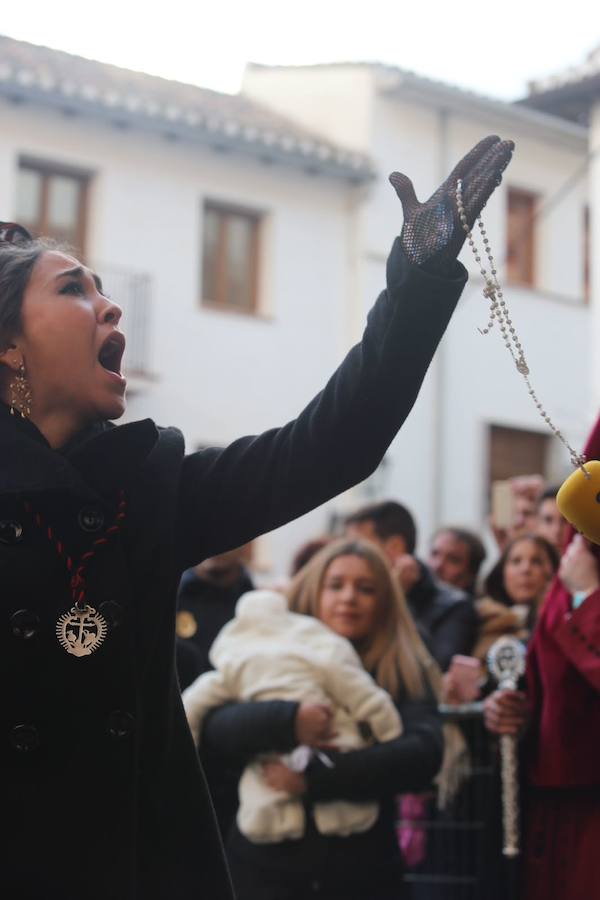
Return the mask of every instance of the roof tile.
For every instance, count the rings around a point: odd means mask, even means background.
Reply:
[[[373,166],[369,157],[328,141],[243,95],[231,95],[134,71],[0,35],[0,92],[30,91],[31,98],[43,102],[44,94],[58,102],[63,98],[75,102],[81,111],[90,114],[123,112],[127,114],[192,130],[196,139],[219,137],[242,152],[275,152],[278,160],[305,169],[309,161],[329,174],[357,181],[373,178]]]

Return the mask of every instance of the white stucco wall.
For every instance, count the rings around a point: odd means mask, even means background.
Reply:
[[[600,409],[600,354],[598,350],[600,343],[600,101],[592,109],[590,113],[590,124],[589,149],[592,156],[590,164],[590,189],[589,194],[591,237],[591,284],[593,321],[590,336],[592,360],[592,380],[593,402],[595,408]]]
[[[242,91],[257,101],[262,102],[282,115],[290,117],[310,130],[327,138],[333,142],[360,152],[370,152],[373,107],[372,100],[374,77],[372,70],[368,66],[332,65],[328,66],[268,67],[248,66],[243,75]]]

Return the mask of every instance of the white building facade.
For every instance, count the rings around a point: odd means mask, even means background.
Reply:
[[[588,208],[589,236],[589,278],[593,302],[590,329],[592,348],[597,348],[600,342],[600,44],[586,56],[583,62],[575,64],[565,71],[530,84],[529,96],[522,102],[529,106],[559,116],[564,120],[579,123],[588,129],[588,152],[587,163],[589,171]],[[600,407],[600,354],[592,352],[591,361],[591,380],[594,409]]]
[[[218,95],[2,38],[0,44],[0,212],[3,219],[52,216],[66,227],[76,206],[85,258],[99,270],[115,299],[124,303],[131,380],[128,419],[146,418],[182,428],[188,448],[227,444],[241,434],[255,433],[288,421],[314,396],[360,334],[369,307],[384,284],[385,257],[402,221],[400,205],[386,177],[395,168],[410,174],[421,198],[430,193],[465,151],[487,132],[514,138],[518,148],[502,186],[486,209],[485,220],[496,255],[503,263],[506,244],[508,189],[530,193],[537,198],[534,283],[505,290],[537,387],[551,415],[577,447],[584,439],[593,412],[590,379],[590,307],[584,300],[582,211],[588,203],[588,180],[581,176],[554,206],[553,199],[586,159],[587,129],[534,111],[492,101],[377,66],[317,67],[306,69],[248,69],[242,97]],[[480,529],[486,517],[492,441],[538,434],[547,476],[561,478],[568,468],[567,452],[553,446],[497,334],[482,337],[476,329],[488,321],[476,274],[467,287],[415,407],[379,473],[362,486],[258,542],[256,564],[265,575],[285,573],[296,547],[329,527],[332,517],[367,499],[393,497],[405,502],[418,518],[422,551],[434,526],[449,521]],[[253,282],[252,298],[243,294],[248,280]],[[234,273],[248,272],[243,285]]]
[[[354,229],[357,275],[364,304],[354,317],[355,331],[383,274],[391,233],[402,224],[397,200],[386,178],[396,168],[411,176],[420,199],[428,197],[462,156],[480,138],[493,132],[515,140],[516,151],[501,185],[484,211],[484,221],[499,267],[507,301],[530,363],[531,379],[553,420],[578,449],[584,441],[594,414],[590,377],[590,298],[585,295],[585,213],[589,198],[586,128],[521,106],[491,100],[389,67],[353,64],[286,68],[249,66],[243,85],[249,95],[281,111],[285,106],[304,126],[318,128],[330,138],[336,129],[345,145],[371,156],[379,177],[356,214]],[[466,251],[461,256],[472,275],[410,418],[393,444],[377,491],[405,502],[418,518],[423,553],[428,535],[440,524],[457,523],[480,530],[487,518],[490,480],[495,475],[526,474],[528,460],[543,459],[543,475],[558,483],[569,470],[568,452],[549,435],[496,330],[484,337],[478,331],[487,324],[488,315],[474,258]],[[528,278],[509,271],[507,251],[511,198],[531,197],[534,217],[527,232],[532,256]],[[513,459],[498,459],[513,447]]]

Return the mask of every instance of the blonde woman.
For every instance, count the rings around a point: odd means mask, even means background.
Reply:
[[[300,742],[322,749],[304,772],[293,771],[277,760],[265,765],[264,774],[271,787],[302,799],[308,823],[303,838],[275,844],[253,844],[233,825],[227,838],[228,856],[239,900],[303,900],[317,896],[333,900],[397,900],[402,894],[402,861],[395,832],[397,794],[429,789],[442,763],[444,741],[435,703],[440,674],[420,639],[401,593],[384,557],[374,545],[353,541],[336,541],[321,549],[296,576],[288,592],[292,611],[315,617],[352,643],[368,673],[392,696],[402,721],[402,735],[393,740],[342,753],[331,750],[331,719],[326,709],[280,700],[226,705],[208,715],[204,725],[202,747],[215,760],[230,767],[236,760],[240,765],[258,753],[290,751]],[[340,800],[352,802],[378,801],[380,811],[374,825],[366,832],[343,837],[324,836],[315,828],[311,813],[315,803]]]

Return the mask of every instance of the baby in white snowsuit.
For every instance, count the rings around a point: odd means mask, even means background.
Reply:
[[[182,696],[188,721],[197,746],[200,739],[203,718],[210,709],[232,701],[253,701],[280,699],[330,705],[334,714],[333,729],[337,736],[330,743],[340,750],[358,749],[367,745],[359,730],[358,723],[366,723],[376,741],[386,741],[398,737],[403,732],[400,717],[390,697],[363,668],[360,658],[348,640],[336,634],[315,617],[289,612],[285,597],[272,591],[257,590],[246,593],[238,600],[235,617],[224,626],[211,647],[209,658],[215,670],[202,675],[184,691]],[[263,778],[261,760],[257,759],[246,767],[239,784],[239,807],[237,821],[241,832],[254,843],[271,843],[303,837],[305,826],[305,814],[301,801],[285,792],[272,789]],[[359,803],[334,801],[315,803],[314,818],[317,829],[323,834],[347,835],[368,830],[377,819],[378,806],[375,802]],[[301,753],[297,749],[293,755],[282,759],[294,768]]]

